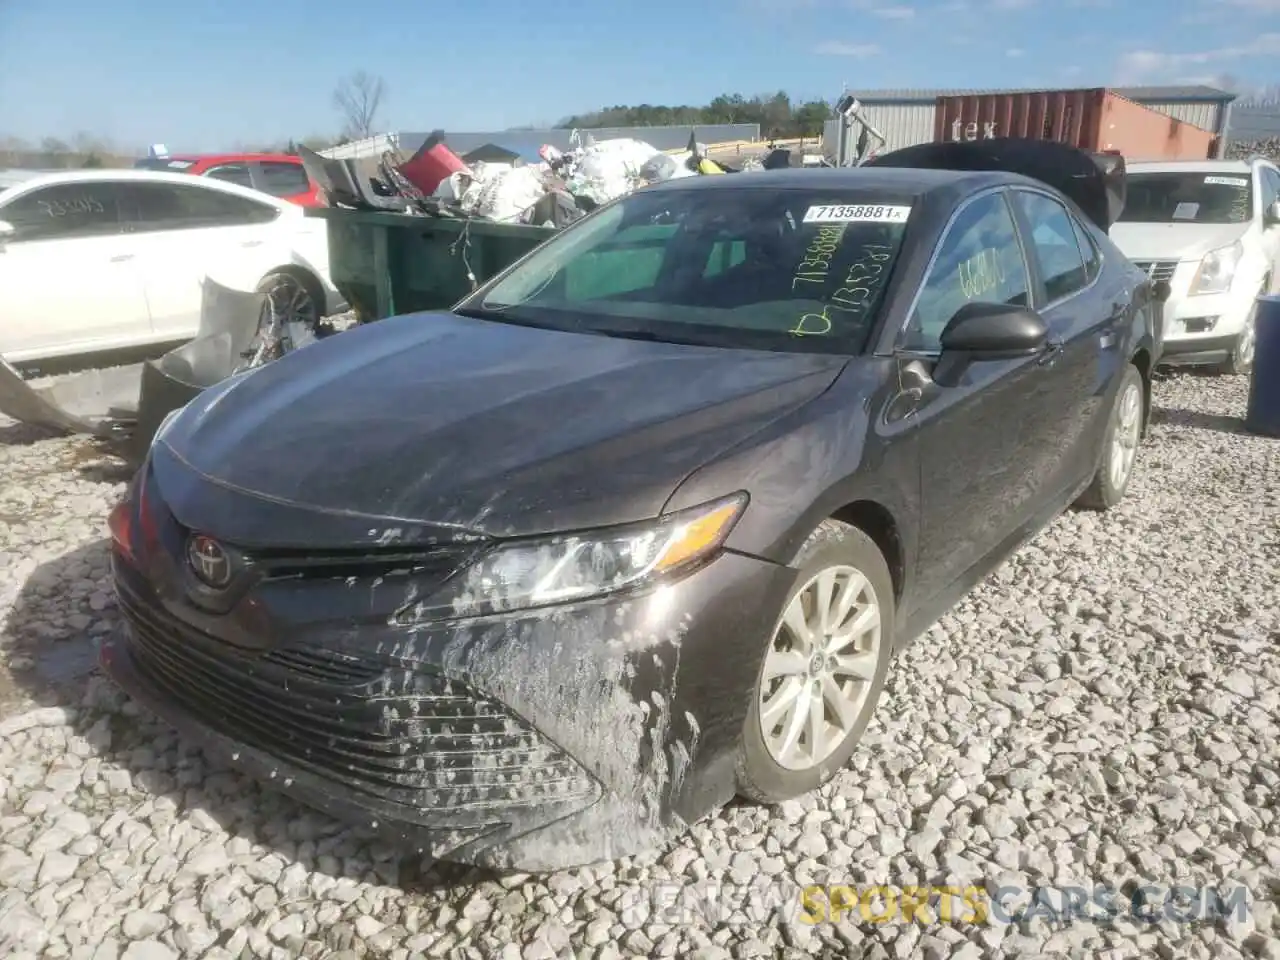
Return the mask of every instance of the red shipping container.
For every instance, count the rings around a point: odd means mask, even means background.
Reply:
[[[934,142],[1012,137],[1060,141],[1091,152],[1116,152],[1129,161],[1203,159],[1213,156],[1214,134],[1145,107],[1104,88],[945,96],[936,99]]]

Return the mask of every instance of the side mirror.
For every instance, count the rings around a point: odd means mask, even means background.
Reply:
[[[1267,208],[1263,211],[1264,225],[1269,226],[1280,224],[1280,199],[1277,199]]]
[[[969,303],[960,308],[944,328],[940,338],[941,356],[933,374],[934,381],[943,386],[954,386],[971,363],[1034,356],[1043,352],[1048,346],[1048,329],[1042,318],[1034,311],[1024,306],[986,303]]]

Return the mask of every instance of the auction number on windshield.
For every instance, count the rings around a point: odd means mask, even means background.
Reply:
[[[797,290],[800,283],[824,284],[827,278],[831,259],[838,247],[848,226],[843,225],[819,228],[817,235],[810,244],[798,266],[792,284],[792,289]]]
[[[911,210],[911,206],[889,205],[816,205],[808,208],[803,219],[805,223],[851,223],[855,222],[874,223],[906,223]]]
[[[36,200],[44,212],[49,218],[60,218],[68,216],[100,214],[105,213],[105,208],[100,201],[88,196],[59,200]]]
[[[867,244],[862,247],[859,257],[849,266],[840,286],[831,295],[829,304],[820,311],[803,314],[790,332],[794,336],[821,336],[831,333],[833,326],[832,309],[857,318],[864,313],[885,282],[887,265],[892,256],[891,247],[875,244]]]

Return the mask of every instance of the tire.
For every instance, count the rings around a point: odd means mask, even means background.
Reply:
[[[811,792],[830,780],[848,761],[861,738],[883,690],[892,651],[896,610],[892,579],[884,557],[870,537],[856,527],[828,518],[812,533],[801,548],[793,565],[799,568],[797,580],[778,615],[751,696],[751,702],[744,725],[737,764],[738,791],[744,798],[766,804],[778,803]],[[787,759],[775,737],[766,738],[761,719],[762,694],[771,690],[775,698],[784,683],[803,691],[804,702],[811,701],[812,683],[824,683],[809,673],[766,679],[766,669],[772,666],[769,653],[796,640],[786,621],[793,603],[805,604],[802,593],[814,598],[821,575],[856,577],[852,580],[838,580],[832,599],[840,598],[847,584],[855,583],[857,608],[842,622],[846,625],[865,613],[867,600],[878,609],[878,626],[854,640],[870,654],[863,665],[863,679],[854,679],[852,674],[816,674],[832,683],[825,691],[846,694],[840,699],[851,707],[842,730],[828,720],[837,714],[825,696],[822,729],[827,733],[826,748],[817,750],[818,758],[792,755],[790,763],[779,762]],[[815,746],[808,719],[796,745]],[[816,666],[815,658],[806,652],[810,665]],[[783,710],[784,718],[793,712]],[[840,655],[848,655],[849,646]]]
[[[1101,511],[1109,510],[1123,499],[1130,481],[1138,447],[1142,436],[1145,402],[1142,376],[1136,367],[1130,363],[1125,369],[1112,406],[1100,453],[1098,470],[1089,486],[1077,501],[1078,507]],[[1128,452],[1124,461],[1116,462]]]
[[[1244,327],[1236,341],[1227,360],[1214,369],[1219,375],[1247,375],[1252,372],[1256,342],[1256,316],[1257,308],[1255,300]],[[1270,287],[1269,280],[1264,283],[1258,295],[1263,295]]]

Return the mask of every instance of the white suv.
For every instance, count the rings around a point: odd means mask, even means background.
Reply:
[[[1257,296],[1280,289],[1280,167],[1259,158],[1251,161],[1191,161],[1134,163],[1127,166],[1127,203],[1109,235],[1125,254],[1155,280],[1168,280],[1171,290],[1165,309],[1163,361],[1170,365],[1214,365],[1224,373],[1249,373],[1254,355],[1254,316]]]

